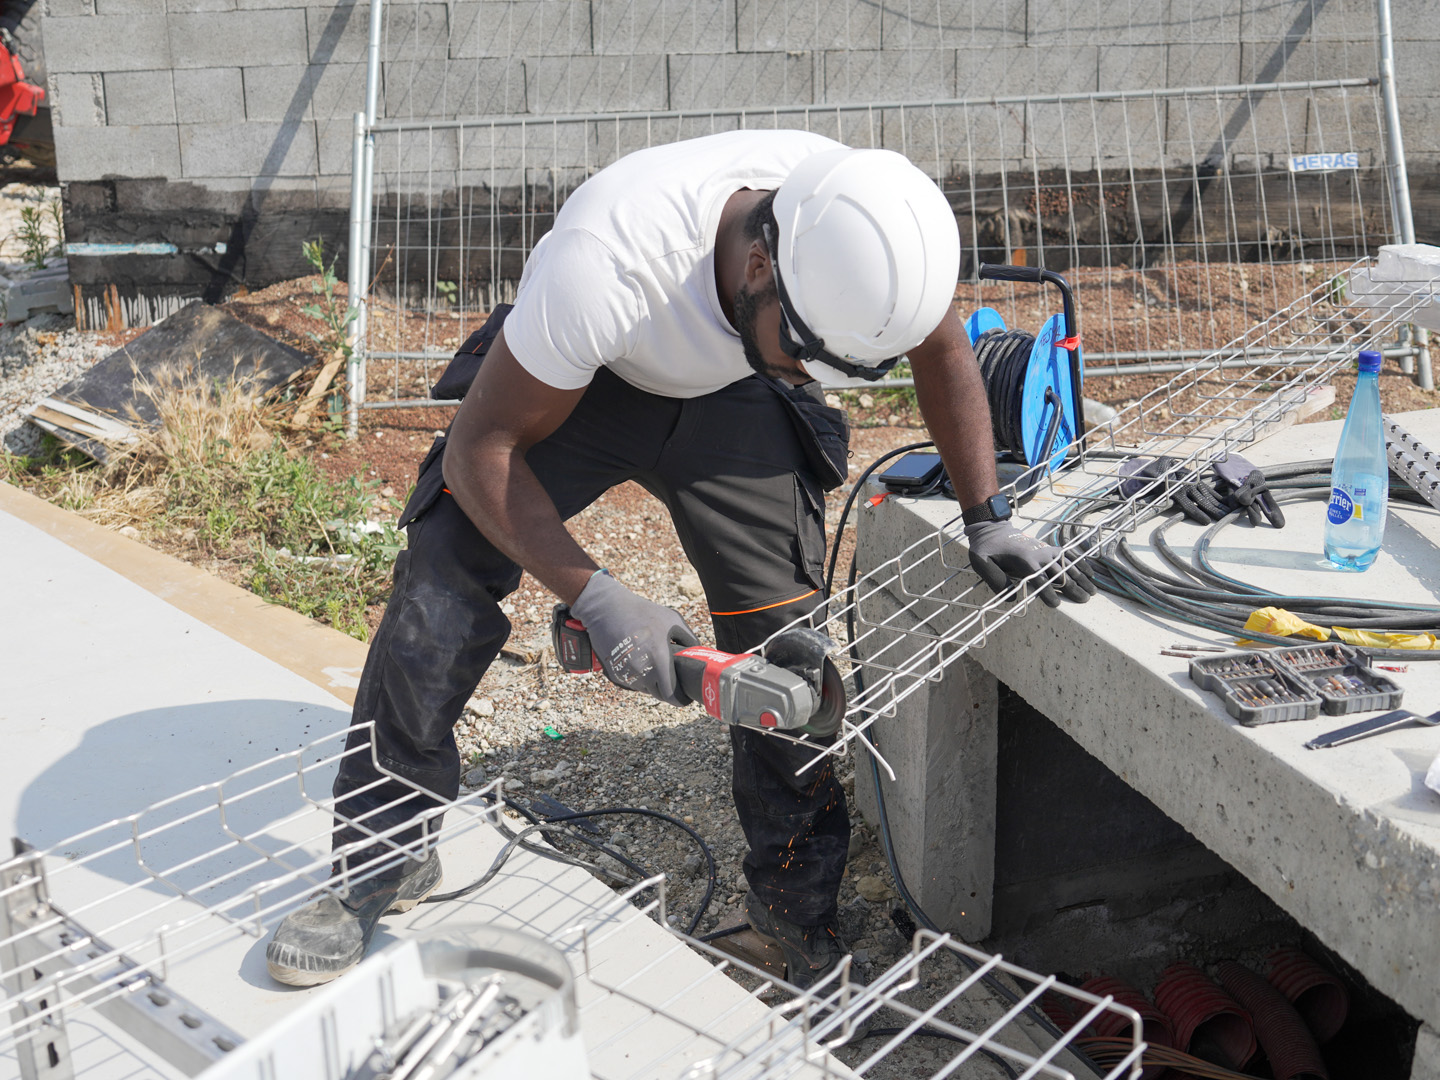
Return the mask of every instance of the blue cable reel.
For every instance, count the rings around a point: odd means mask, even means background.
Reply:
[[[966,322],[967,332],[981,366],[990,402],[998,464],[1002,465],[1002,484],[1023,476],[1022,494],[1063,465],[1070,445],[1083,435],[1083,366],[1073,296],[1067,282],[1058,274],[1038,268],[983,264],[978,272],[981,279],[1052,283],[1061,290],[1064,313],[1047,319],[1035,337],[1021,330],[1008,330],[1000,314],[988,306],[975,311]]]

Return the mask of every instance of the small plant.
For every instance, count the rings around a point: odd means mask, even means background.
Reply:
[[[60,250],[63,236],[63,222],[60,203],[57,198],[45,206],[25,206],[20,211],[21,222],[18,230],[9,237],[20,244],[25,263],[33,270],[43,270],[50,255]],[[47,226],[53,226],[53,234]]]
[[[449,306],[456,306],[458,301],[458,283],[451,281],[440,280],[435,282],[435,291]]]
[[[312,291],[324,300],[303,306],[301,310],[306,315],[322,323],[325,328],[324,332],[309,332],[310,338],[320,344],[330,356],[338,353],[348,359],[354,352],[348,340],[348,328],[358,315],[358,310],[336,295],[338,280],[334,272],[334,259],[327,263],[324,256],[323,239],[303,242],[302,253],[320,279],[312,284]]]

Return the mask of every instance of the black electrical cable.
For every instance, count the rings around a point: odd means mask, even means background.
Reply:
[[[1091,555],[1099,587],[1174,618],[1227,635],[1280,645],[1308,644],[1312,639],[1269,634],[1244,628],[1257,606],[1280,607],[1318,625],[1381,632],[1428,632],[1440,636],[1440,606],[1329,596],[1279,594],[1219,572],[1209,561],[1209,551],[1215,535],[1239,516],[1238,510],[1213,523],[1194,544],[1188,564],[1169,545],[1166,534],[1184,516],[1171,512],[1152,530],[1151,543],[1158,556],[1181,577],[1141,562],[1123,537],[1108,542]],[[1285,464],[1262,470],[1273,496],[1279,499],[1329,498],[1331,461],[1321,460]],[[1114,508],[1119,502],[1102,500],[1068,508],[1058,531],[1067,542],[1076,538],[1088,516]],[[1376,659],[1440,660],[1440,650],[1366,648],[1365,652]],[[1389,500],[1429,506],[1416,492],[1392,478]]]
[[[558,831],[552,827],[571,821],[579,821],[597,817],[624,815],[649,817],[663,821],[685,831],[698,845],[707,863],[708,875],[706,887],[696,911],[685,932],[688,936],[693,934],[713,899],[717,876],[713,854],[699,833],[689,825],[669,815],[644,808],[616,807],[538,817],[529,809],[505,798],[505,804],[535,823],[511,836],[488,870],[479,878],[460,889],[448,893],[431,895],[423,903],[437,903],[460,899],[477,891],[495,877],[517,847],[522,846],[538,855],[574,865],[594,866],[558,851],[524,844],[524,838],[536,832]],[[565,835],[597,847],[643,878],[647,876],[644,870],[620,853],[571,829],[565,829]]]

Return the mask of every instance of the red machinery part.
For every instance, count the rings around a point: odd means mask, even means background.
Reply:
[[[1240,1069],[1254,1056],[1258,1045],[1251,1019],[1244,1009],[1217,984],[1192,965],[1182,963],[1173,965],[1163,973],[1155,992],[1156,1002],[1173,1023],[1177,1048],[1233,1069]]]
[[[1115,977],[1099,976],[1081,983],[1081,989],[1100,997],[1111,996],[1116,1003],[1134,1009],[1142,1018],[1144,1039],[1149,1046],[1172,1048],[1176,1045],[1173,1027],[1170,1019],[1138,990]],[[1120,1015],[1106,1011],[1089,1024],[1089,1031],[1100,1037],[1129,1037],[1130,1025]],[[1141,1071],[1141,1080],[1154,1080],[1166,1071],[1166,1066],[1149,1065]],[[1083,1002],[1072,1003],[1083,1010]]]
[[[45,91],[31,83],[25,82],[25,69],[20,66],[20,58],[9,51],[4,45],[0,45],[0,146],[9,142],[11,133],[15,130],[15,118],[23,113],[27,116],[34,116],[45,96]]]
[[[1317,1043],[1300,1015],[1280,991],[1256,973],[1232,961],[1224,961],[1217,966],[1217,975],[1222,985],[1250,1014],[1257,1038],[1267,1057],[1275,1080],[1330,1080]]]
[[[1341,1029],[1348,1013],[1348,993],[1342,981],[1298,948],[1278,949],[1270,955],[1268,981],[1292,1004],[1303,1019],[1319,1045],[1326,1043]]]

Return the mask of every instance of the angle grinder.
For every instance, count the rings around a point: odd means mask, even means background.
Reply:
[[[828,653],[836,647],[829,637],[809,628],[791,628],[773,637],[760,654],[748,653],[734,654],[706,646],[670,646],[679,684],[691,700],[701,702],[709,715],[724,722],[764,730],[827,738],[838,732],[846,703],[842,677]],[[560,668],[573,675],[603,670],[584,626],[562,602],[553,609],[552,641]]]

